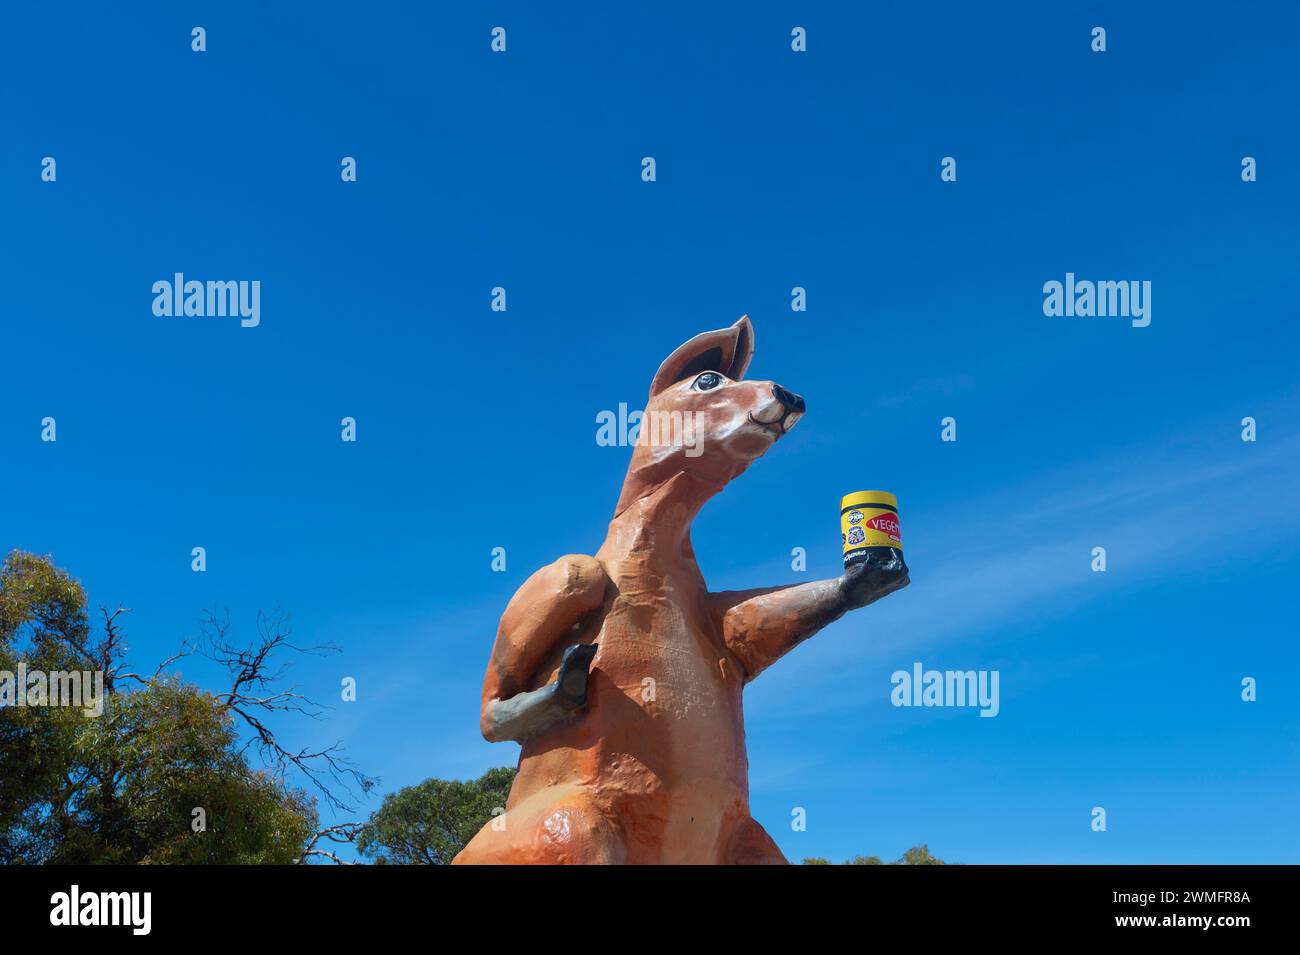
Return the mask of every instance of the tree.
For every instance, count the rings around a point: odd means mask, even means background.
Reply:
[[[897,864],[914,865],[944,865],[944,862],[931,854],[927,845],[921,845],[908,850]]]
[[[943,861],[932,855],[927,845],[920,845],[907,850],[900,859],[892,863],[885,863],[877,856],[857,856],[851,860],[846,860],[845,865],[945,865]],[[802,860],[803,865],[830,865],[829,860],[819,857],[807,857]]]
[[[473,781],[449,781],[430,779],[385,796],[381,806],[360,829],[357,835],[357,851],[379,864],[448,864],[479,830],[504,807],[517,770],[508,768],[495,768]]]
[[[316,790],[334,798],[328,781],[356,782],[367,790],[373,781],[348,767],[334,749],[292,751],[281,746],[267,723],[270,714],[291,711],[315,715],[318,711],[292,688],[274,686],[283,669],[270,665],[273,653],[299,648],[287,642],[287,621],[282,617],[259,618],[259,641],[241,650],[229,640],[228,622],[214,628],[215,614],[209,615],[199,650],[231,672],[231,690],[214,694],[163,671],[192,650],[187,645],[148,676],[127,670],[121,607],[112,612],[101,606],[102,627],[92,629],[82,585],[46,558],[14,550],[0,568],[0,703],[22,691],[26,705],[0,705],[0,863],[287,863],[302,859],[320,836],[314,798],[285,782],[287,769],[301,769]],[[82,709],[30,694],[16,679],[18,669],[45,676],[76,671],[102,679],[102,714],[87,717]],[[250,730],[267,766],[250,765],[240,729]]]

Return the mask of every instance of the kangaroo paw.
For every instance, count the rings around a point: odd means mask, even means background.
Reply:
[[[566,709],[571,710],[577,709],[586,704],[589,672],[589,668],[598,648],[598,644],[579,644],[568,648],[564,655],[556,682],[555,693],[557,702]]]
[[[910,582],[909,571],[900,551],[890,548],[887,556],[872,554],[866,559],[848,568],[840,579],[842,592],[851,607],[861,607],[904,587]]]

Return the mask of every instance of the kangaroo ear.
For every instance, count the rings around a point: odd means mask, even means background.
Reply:
[[[746,372],[754,353],[754,332],[748,316],[742,316],[735,324],[727,328],[701,333],[680,346],[662,363],[653,380],[650,391],[652,397],[677,382],[705,371],[716,371],[733,380],[740,380]]]

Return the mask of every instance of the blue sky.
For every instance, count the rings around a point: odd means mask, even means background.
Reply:
[[[301,743],[341,741],[386,792],[430,776],[466,777],[515,760],[518,748],[481,741],[477,694],[499,614],[516,587],[541,564],[600,546],[629,453],[595,443],[597,412],[641,404],[657,363],[690,335],[751,315],[758,345],[751,373],[804,394],[810,412],[791,435],[706,508],[695,524],[695,551],[715,590],[835,575],[840,495],[877,486],[897,492],[913,586],[832,626],[759,678],[746,692],[753,811],[789,856],[895,855],[922,841],[947,860],[969,862],[1300,862],[1300,721],[1291,702],[1300,675],[1294,617],[1300,531],[1296,305],[1296,14],[1291,7],[1097,3],[904,6],[656,4],[640,12],[587,3],[566,14],[508,2],[465,10],[413,4],[164,4],[9,11],[0,39],[5,145],[0,154],[4,306],[0,545],[53,554],[101,602],[130,605],[131,653],[142,664],[168,657],[207,605],[227,606],[247,636],[258,608],[284,607],[301,635],[340,644],[341,656],[296,664],[301,688],[327,701],[354,675],[360,699],[288,734]],[[918,661],[931,668],[1000,670],[1001,713],[891,707],[889,675]],[[191,278],[260,280],[262,324],[153,316],[151,284],[179,270]],[[1152,282],[1152,322],[1044,317],[1042,284],[1066,275]],[[216,687],[212,669],[187,660],[185,677]],[[340,182],[340,157],[357,157],[358,182]],[[808,53],[790,52],[791,27],[807,27]],[[339,441],[342,416],[358,419],[357,444]],[[1107,547],[1109,571],[1090,572],[1091,547]],[[208,572],[190,572],[191,547],[207,547]],[[1257,157],[1259,181],[1241,182],[1241,157]],[[957,158],[958,182],[940,182],[941,157]],[[488,51],[496,25],[508,29],[508,53]],[[57,418],[58,443],[39,441],[43,417]],[[208,52],[190,51],[191,27],[206,27]],[[808,312],[790,312],[794,285],[808,289]],[[1258,679],[1258,702],[1240,701],[1242,677]],[[794,546],[808,549],[808,573],[789,569]],[[1107,832],[1090,831],[1091,807],[1107,808]],[[1095,25],[1109,31],[1104,55],[1088,48]],[[1258,442],[1239,439],[1244,416],[1258,419]],[[939,441],[944,416],[958,420],[958,441]],[[508,289],[508,312],[488,308],[496,285]],[[490,571],[494,546],[507,547],[507,572]],[[57,159],[57,182],[40,181],[43,156]],[[645,155],[656,157],[658,182],[639,179]],[[791,808],[807,809],[807,832],[791,831]]]

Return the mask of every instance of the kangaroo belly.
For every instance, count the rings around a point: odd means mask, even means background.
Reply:
[[[606,743],[616,751],[634,752],[653,763],[659,777],[673,782],[709,778],[738,780],[743,787],[745,775],[741,694],[743,686],[738,667],[693,601],[688,598],[674,599],[671,592],[620,596],[606,617],[599,639],[600,648],[594,661],[589,719],[602,729]]]
[[[589,786],[604,809],[622,823],[631,861],[668,862],[712,861],[736,821],[748,814],[747,773],[741,696],[743,685],[739,667],[690,600],[676,600],[662,592],[622,594],[611,605],[598,635],[599,650],[591,666],[587,710],[570,723],[527,743],[523,752],[516,791],[521,798],[541,786],[577,783]]]

